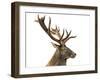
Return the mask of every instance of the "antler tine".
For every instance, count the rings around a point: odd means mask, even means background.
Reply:
[[[59,33],[60,30],[60,29],[61,28],[57,27]],[[56,26],[57,26],[57,25],[56,24]]]
[[[64,30],[63,28],[63,32],[60,38],[60,42],[61,41],[64,35]]]
[[[39,15],[36,17],[38,18],[38,22],[45,32],[47,33],[48,30],[45,24],[44,25],[45,16],[44,16],[40,18],[39,19]]]
[[[51,25],[51,17],[49,17],[49,28]]]
[[[45,17],[44,15],[42,18],[41,16],[41,21],[43,21],[44,23]],[[38,21],[40,19],[38,14]]]
[[[71,38],[76,38],[78,36],[72,36],[68,38],[67,41]]]
[[[58,30],[57,25],[56,24],[55,29],[57,32]]]
[[[58,33],[60,31],[59,26],[58,28],[57,24],[55,29]]]
[[[67,34],[68,34],[66,38],[68,38],[71,34],[72,31],[68,32],[70,33],[67,32]]]
[[[66,28],[66,33],[68,36],[68,32]]]
[[[69,39],[77,37],[75,36],[70,36],[72,31],[71,31],[68,33],[67,29],[66,32],[67,35],[63,40],[64,43],[68,41]]]
[[[56,24],[57,29],[56,27],[57,31],[57,36],[60,38],[58,39],[62,39],[60,33],[60,31],[59,26],[58,28]]]

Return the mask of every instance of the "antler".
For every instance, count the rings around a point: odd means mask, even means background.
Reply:
[[[43,29],[50,37],[52,39],[60,44],[64,43],[65,44],[69,39],[77,37],[75,36],[70,36],[71,32],[70,30],[69,34],[67,30],[66,31],[67,36],[64,38],[63,39],[64,33],[65,30],[63,28],[63,32],[61,36],[59,27],[55,26],[57,27],[55,29],[51,28],[51,18],[49,16],[49,20],[48,29],[44,22],[45,18],[45,16],[40,18],[39,19],[39,15],[37,16],[38,18],[38,20],[36,20],[37,23],[38,21],[40,25]],[[57,39],[53,36],[52,35],[52,34],[56,35],[60,38],[58,39]]]
[[[37,23],[38,21],[40,25],[43,29],[50,37],[50,38],[59,43],[60,43],[60,40],[55,38],[56,37],[52,36],[50,28],[51,26],[51,18],[49,16],[49,22],[48,29],[46,26],[44,22],[45,18],[45,16],[40,18],[39,19],[39,14],[38,16],[38,20],[36,20]],[[61,38],[60,37],[60,39],[61,39]]]

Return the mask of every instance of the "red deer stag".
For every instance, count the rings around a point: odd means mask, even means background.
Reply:
[[[39,18],[35,21],[39,23],[42,28],[49,36],[52,40],[56,41],[59,45],[58,45],[54,43],[52,43],[53,45],[56,49],[56,51],[51,59],[48,63],[47,66],[53,66],[62,65],[66,65],[66,63],[67,59],[72,58],[74,58],[76,55],[76,53],[75,53],[64,44],[70,39],[73,38],[77,37],[75,36],[70,36],[71,34],[71,30],[69,33],[66,29],[66,34],[67,34],[65,38],[64,37],[63,39],[65,30],[63,28],[63,32],[61,36],[60,31],[60,30],[56,25],[56,28],[55,29],[51,28],[51,19],[49,16],[49,20],[48,29],[46,26],[44,20],[45,20],[45,16],[44,16],[40,18],[38,14],[37,18]],[[52,35],[56,35],[59,39],[56,38]]]

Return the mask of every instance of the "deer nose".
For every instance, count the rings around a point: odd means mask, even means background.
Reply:
[[[75,53],[71,55],[71,58],[75,58],[76,54],[77,53]]]

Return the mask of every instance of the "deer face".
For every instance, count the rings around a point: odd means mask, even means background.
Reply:
[[[71,58],[75,58],[76,54],[75,52],[74,52],[69,48],[65,45],[58,45],[54,43],[52,43],[53,46],[57,49],[58,49],[61,57],[60,58],[65,60]]]
[[[61,47],[60,46],[61,57],[66,60],[66,59],[73,58],[76,56],[76,52],[75,54],[72,50],[65,46]]]

